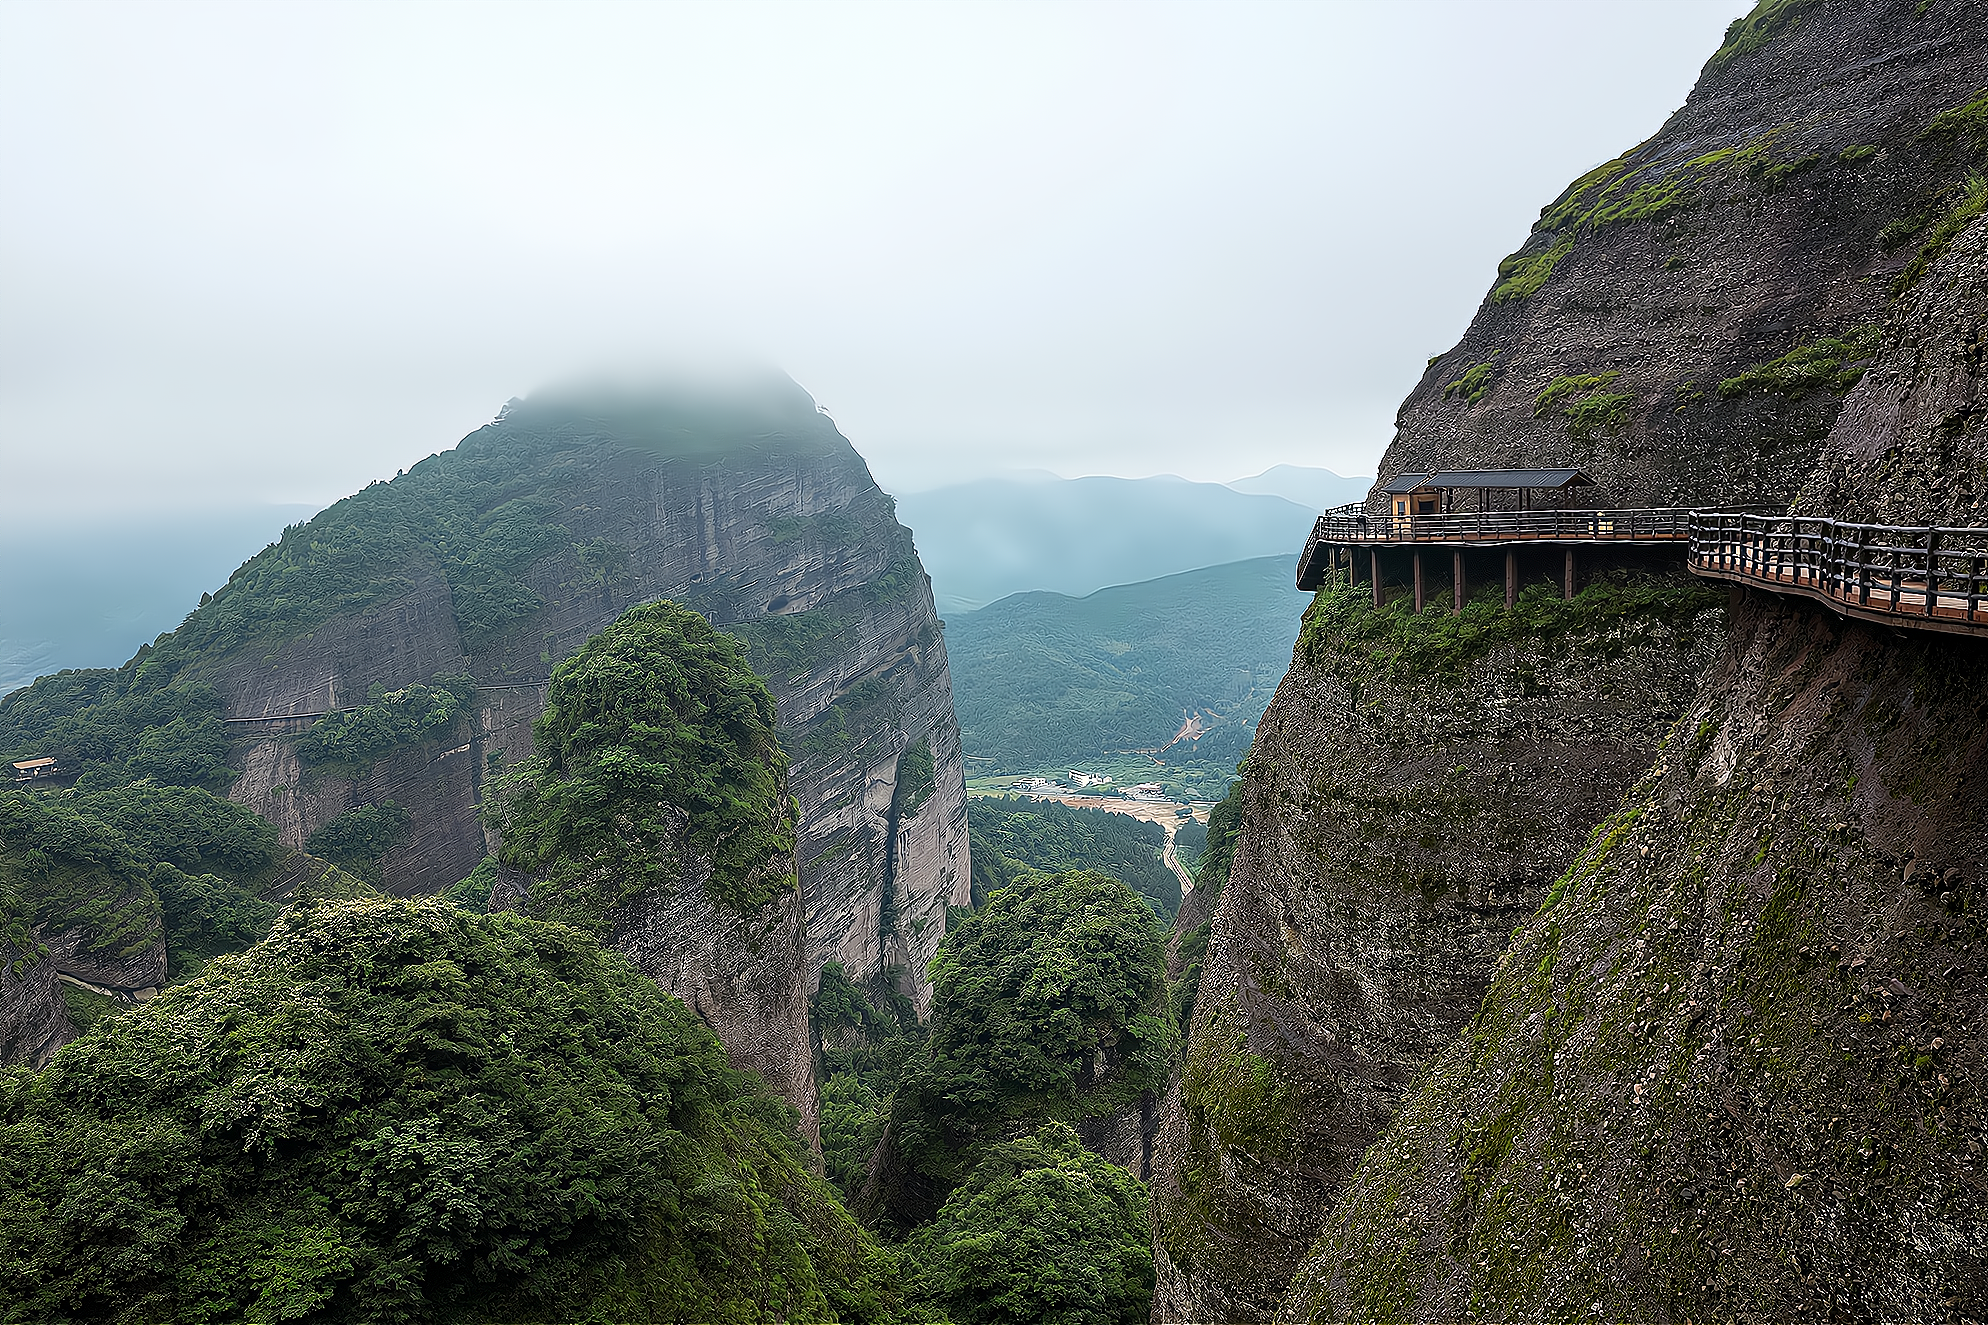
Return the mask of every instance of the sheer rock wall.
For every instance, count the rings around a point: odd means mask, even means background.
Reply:
[[[923,971],[944,932],[945,906],[965,901],[968,884],[964,776],[941,629],[911,541],[855,450],[810,406],[804,418],[746,444],[674,454],[605,433],[575,445],[560,438],[555,457],[563,546],[533,562],[523,580],[542,605],[475,651],[466,651],[442,571],[415,567],[409,592],[272,649],[242,648],[203,668],[235,717],[315,713],[362,702],[372,685],[392,690],[452,673],[473,673],[480,689],[456,726],[382,758],[360,778],[325,777],[302,766],[293,747],[297,724],[238,724],[236,799],[272,819],[293,848],[348,807],[392,799],[412,815],[412,837],[382,860],[383,886],[400,895],[436,891],[466,876],[492,846],[475,812],[491,774],[527,755],[549,670],[630,605],[668,597],[743,635],[778,702],[782,739],[793,758],[789,787],[800,804],[801,947],[797,958],[784,939],[761,945],[752,960],[796,965],[803,1001],[780,1015],[804,1059],[807,1045],[805,997],[823,963],[835,958],[857,979],[893,979],[924,1008],[931,997]],[[931,751],[933,790],[912,815],[892,811],[899,759],[915,741]],[[465,444],[537,447],[566,424],[524,411],[487,426]],[[728,1047],[756,1042],[764,1027],[713,1023]],[[791,1083],[788,1098],[812,1118],[814,1090]],[[604,572],[588,548],[611,547],[620,561]]]
[[[1977,779],[1979,645],[1891,638],[1799,605],[1733,594],[1726,634],[1710,622],[1644,652],[1591,665],[1593,694],[1536,692],[1549,640],[1515,638],[1474,665],[1467,685],[1355,689],[1301,652],[1257,735],[1234,871],[1219,904],[1183,1074],[1163,1103],[1154,1181],[1159,1320],[1750,1317],[1980,1314],[1980,1122],[1960,1083],[1974,1070],[1970,864],[1979,822],[1959,788]],[[1988,8],[1966,0],[1912,4],[1820,0],[1756,10],[1757,34],[1710,61],[1688,103],[1651,139],[1564,193],[1503,271],[1464,338],[1409,395],[1380,473],[1506,465],[1580,465],[1601,482],[1601,504],[1790,503],[1815,513],[1979,520],[1980,301],[1962,272],[1971,234],[1895,302],[1894,285],[1959,206],[1988,149],[1984,125],[1947,115],[1988,88]],[[1625,739],[1569,743],[1556,767],[1554,727],[1626,686]],[[1534,836],[1521,885],[1495,910],[1504,815]],[[1368,705],[1401,729],[1392,745],[1359,728]],[[1508,800],[1503,769],[1522,769],[1541,786]],[[1539,400],[1565,377],[1601,379]]]

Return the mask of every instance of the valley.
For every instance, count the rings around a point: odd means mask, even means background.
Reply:
[[[1988,6],[1988,0],[1763,0],[1709,45],[1688,100],[1521,224],[1452,348],[1426,358],[1370,480],[1291,462],[1230,483],[1013,473],[893,494],[814,396],[783,373],[576,380],[520,395],[458,441],[250,544],[253,519],[171,539],[123,591],[166,628],[118,661],[44,669],[122,640],[125,598],[45,582],[0,603],[24,681],[0,696],[0,974],[0,1319],[44,1321],[671,1321],[1129,1325],[1203,1322],[1988,1320],[1988,808]]]

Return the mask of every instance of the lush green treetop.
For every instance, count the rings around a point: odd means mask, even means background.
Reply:
[[[1040,871],[1093,870],[1113,876],[1143,896],[1162,917],[1172,918],[1183,898],[1179,879],[1162,861],[1166,832],[1159,824],[1099,808],[1065,806],[1057,802],[1014,796],[992,797],[975,797],[969,804],[970,829],[982,839],[973,849],[991,848],[1014,864]],[[998,864],[990,867],[990,876],[1004,872]]]
[[[598,930],[616,906],[646,891],[675,885],[684,841],[711,859],[713,898],[749,913],[793,885],[794,810],[785,790],[787,760],[777,741],[773,697],[748,666],[737,640],[714,630],[703,616],[663,601],[630,609],[553,672],[544,711],[534,729],[534,755],[504,780],[493,811],[505,837],[500,860],[535,877],[530,904],[536,913]]]
[[[1142,898],[1115,879],[1086,870],[1050,875],[1025,872],[958,924],[931,963],[934,994],[928,1057],[901,1086],[894,1116],[900,1148],[913,1167],[942,1190],[951,1189],[971,1164],[977,1146],[1019,1120],[1074,1119],[1111,1112],[1164,1083],[1173,1040],[1163,954],[1166,931]]]
[[[170,1321],[725,1320],[863,1318],[887,1308],[890,1264],[807,1171],[791,1112],[756,1077],[730,1069],[717,1039],[683,1006],[581,932],[512,915],[474,915],[439,904],[379,900],[302,905],[251,951],[222,958],[150,1003],[106,1018],[40,1072],[0,1074],[0,1290],[8,1319]]]
[[[968,1177],[946,1200],[936,1220],[918,1230],[908,1244],[911,1306],[963,1325],[1128,1325],[1148,1319],[1154,1280],[1146,1190],[1135,1177],[1086,1150],[1070,1127],[1053,1122],[1016,1141],[990,1147]]]

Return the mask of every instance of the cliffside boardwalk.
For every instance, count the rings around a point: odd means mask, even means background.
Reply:
[[[1452,546],[1453,611],[1461,613],[1465,589],[1462,547],[1506,547],[1506,606],[1517,600],[1517,547],[1544,544],[1565,547],[1563,593],[1574,596],[1576,547],[1606,545],[1681,548],[1692,574],[1813,599],[1843,615],[1903,627],[1988,636],[1988,528],[1864,525],[1819,518],[1683,508],[1616,510],[1516,510],[1368,517],[1360,506],[1346,506],[1321,515],[1297,571],[1297,588],[1313,591],[1342,571],[1350,583],[1360,583],[1363,568],[1378,607],[1384,587],[1381,549],[1409,548],[1417,611],[1425,606],[1422,551],[1431,545]]]
[[[1856,524],[1819,518],[1702,512],[1693,514],[1688,567],[1694,574],[1756,586],[1778,593],[1811,598],[1846,616],[1895,626],[1988,636],[1988,528],[1908,527]]]

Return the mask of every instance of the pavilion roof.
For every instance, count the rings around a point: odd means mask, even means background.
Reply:
[[[1548,489],[1575,486],[1593,486],[1594,481],[1577,468],[1552,469],[1499,469],[1440,471],[1429,473],[1406,473],[1395,476],[1382,490],[1390,494],[1408,493],[1419,489],[1458,488]]]

